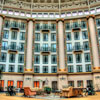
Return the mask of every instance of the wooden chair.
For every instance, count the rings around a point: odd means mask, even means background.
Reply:
[[[30,97],[31,96],[35,96],[36,95],[36,91],[30,91],[32,90],[28,87],[24,87],[24,95]]]

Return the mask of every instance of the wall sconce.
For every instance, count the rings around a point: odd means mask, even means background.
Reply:
[[[65,80],[65,78],[63,76],[59,79],[61,80]]]

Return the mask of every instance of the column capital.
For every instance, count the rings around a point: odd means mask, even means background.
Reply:
[[[58,22],[60,21],[64,22],[64,18],[59,18],[55,20]]]
[[[58,73],[67,73],[67,69],[66,68],[62,69],[63,68],[58,68]]]
[[[28,18],[27,21],[30,22],[28,21],[33,21],[34,23],[35,19],[33,18]]]
[[[100,70],[100,66],[96,67],[93,67],[93,70]]]
[[[24,69],[24,71],[31,72],[29,71],[33,71],[33,69]]]
[[[95,17],[96,16],[92,14],[90,15],[89,15],[86,17],[87,19],[92,18],[94,19]]]
[[[6,15],[1,14],[0,13],[0,18],[1,16],[4,20],[5,16]]]

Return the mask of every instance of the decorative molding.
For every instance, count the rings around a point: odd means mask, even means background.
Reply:
[[[32,71],[33,71],[33,69],[25,69],[25,71],[29,71],[27,72]]]
[[[64,22],[64,18],[59,18],[55,20],[58,22],[60,21]]]
[[[88,19],[92,17],[93,18],[95,18],[95,15],[91,14],[93,15],[88,15],[86,18]]]
[[[28,18],[27,21],[30,22],[28,21],[33,21],[34,23],[35,19],[33,18]]]

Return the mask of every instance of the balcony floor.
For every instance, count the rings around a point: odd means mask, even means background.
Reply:
[[[0,94],[0,100],[68,100],[66,99],[71,100],[100,100],[100,92],[95,93],[98,95],[89,96],[85,97],[76,97],[63,99],[63,98],[60,99],[56,98],[58,99],[54,98],[50,99],[49,95],[48,98],[44,99],[40,99],[32,98],[23,97],[11,96],[7,96],[4,94]],[[22,94],[17,95],[20,96],[24,94]],[[46,97],[41,97],[44,98]]]

